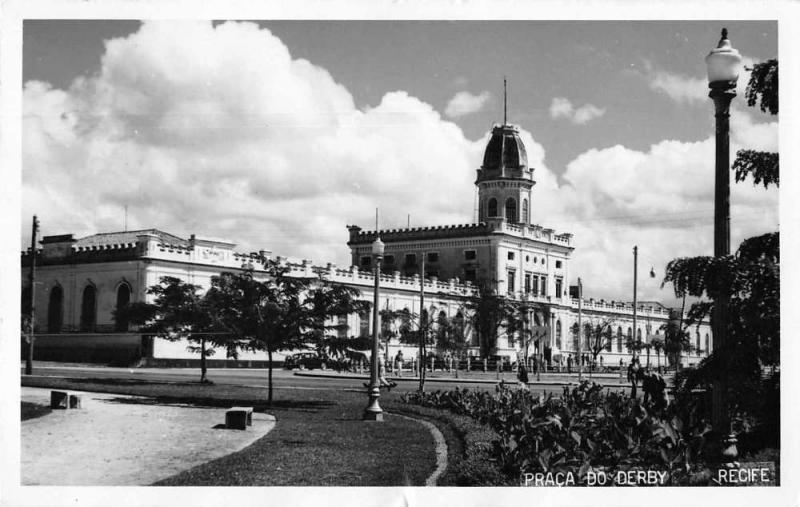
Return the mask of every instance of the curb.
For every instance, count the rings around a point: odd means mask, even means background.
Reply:
[[[437,486],[437,482],[439,478],[446,470],[448,463],[448,449],[446,441],[443,435],[436,425],[431,422],[424,419],[409,416],[393,412],[385,412],[386,414],[414,421],[419,423],[426,427],[431,434],[434,440],[434,449],[436,456],[436,468],[429,477],[425,480],[425,486]]]
[[[505,379],[468,379],[448,377],[438,377],[434,378],[426,378],[425,383],[448,383],[471,384],[498,384],[502,383],[512,385],[519,384],[516,380],[508,381]],[[366,375],[348,374],[337,374],[315,373],[295,371],[293,375],[302,377],[338,379],[370,380],[370,377]],[[541,385],[552,386],[571,386],[580,384],[575,380],[568,381],[529,381],[526,385],[533,386]],[[623,388],[630,387],[631,384],[601,382],[600,380],[595,382],[605,387],[618,387]],[[391,381],[415,382],[419,382],[419,377],[392,377]],[[582,380],[589,380],[586,377]]]

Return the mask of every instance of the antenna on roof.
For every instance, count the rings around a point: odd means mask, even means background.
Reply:
[[[504,75],[504,125],[508,124],[507,123],[507,99],[506,82],[506,78]]]
[[[377,233],[378,229],[378,207],[376,207],[375,216],[375,230]]]
[[[128,207],[126,204],[124,207],[124,231],[122,232],[127,232],[127,227],[128,211]]]
[[[410,214],[408,214],[407,217],[407,228],[410,228]]]

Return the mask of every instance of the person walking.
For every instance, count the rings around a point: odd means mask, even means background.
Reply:
[[[379,373],[378,371],[379,388],[386,387],[390,392],[392,388],[398,386],[395,382],[386,380],[386,365],[385,367],[386,360],[383,356],[379,362]],[[370,383],[364,383],[363,385],[368,388],[370,387]]]
[[[627,376],[629,383],[630,381],[632,386],[631,391],[631,398],[636,398],[637,394],[637,384],[638,380],[641,375],[638,358],[634,358],[630,363],[628,367]]]
[[[567,358],[567,370],[568,374],[571,374],[572,372],[572,365],[573,361],[572,356],[570,353]]]
[[[395,358],[395,362],[396,366],[397,376],[402,376],[403,364],[404,362],[403,353],[401,349],[397,354]]]
[[[385,358],[382,358],[379,365],[379,381],[381,387],[387,387],[390,392],[392,388],[398,385],[392,381],[388,381],[386,378],[386,373]]]
[[[520,388],[524,388],[527,389],[527,384],[529,380],[528,374],[524,362],[520,362],[518,366],[518,379],[520,384]]]

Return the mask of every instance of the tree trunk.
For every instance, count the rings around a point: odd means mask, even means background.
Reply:
[[[201,337],[201,356],[200,360],[201,372],[201,377],[200,382],[203,383],[207,382],[207,376],[206,353],[206,341],[205,337]]]
[[[268,406],[272,407],[273,397],[273,354],[271,350],[268,350]]]

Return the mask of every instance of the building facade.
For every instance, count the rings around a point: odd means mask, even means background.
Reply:
[[[570,260],[575,250],[570,233],[560,233],[530,221],[535,182],[517,126],[495,125],[475,181],[478,191],[478,223],[370,231],[348,225],[351,265],[346,268],[276,257],[298,276],[323,278],[358,289],[364,299],[372,301],[375,267],[370,244],[379,237],[386,245],[381,271],[381,309],[420,311],[420,292],[424,292],[425,308],[429,315],[465,318],[464,299],[483,285],[530,308],[530,321],[539,333],[540,353],[549,364],[566,364],[567,357],[578,353],[578,336],[585,340],[599,327],[611,338],[599,356],[607,366],[629,362],[632,352],[625,346],[633,335],[646,342],[663,335],[664,326],[678,315],[657,302],[638,304],[635,330],[631,303],[588,299],[579,301],[569,293]],[[253,267],[258,277],[267,275],[258,269],[258,259],[273,257],[269,251],[238,253],[233,242],[192,237],[186,239],[155,229],[99,234],[77,239],[72,234],[44,237],[36,254],[35,327],[40,358],[64,359],[80,349],[84,360],[118,358],[122,362],[190,361],[198,357],[186,349],[186,343],[154,339],[136,333],[128,324],[115,319],[114,311],[130,302],[147,300],[147,288],[158,283],[162,276],[172,276],[208,289],[213,275]],[[711,327],[705,322],[695,329],[692,344],[696,351],[683,356],[683,365],[696,363],[709,352]],[[520,357],[522,342],[513,334],[500,333],[494,353],[515,360]],[[371,314],[340,316],[350,335],[369,335]],[[406,357],[415,357],[416,348],[392,339],[385,348],[391,358],[401,349]],[[22,253],[23,292],[27,286],[26,268],[31,261],[31,252]],[[243,353],[239,360],[259,363],[266,360],[265,354]],[[470,355],[478,355],[477,338],[471,335]],[[585,354],[589,345],[584,341],[581,348]],[[577,332],[580,319],[584,333]]]

